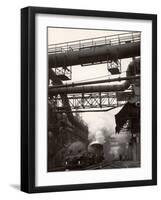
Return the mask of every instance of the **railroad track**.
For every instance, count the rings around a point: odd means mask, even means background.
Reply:
[[[109,169],[124,168],[129,168],[140,167],[140,162],[138,161],[110,161],[112,162],[107,161],[103,161],[103,162],[93,165],[90,166],[83,169],[83,170],[98,169]]]
[[[61,167],[55,168],[52,170],[49,171],[74,171],[87,170],[102,169],[112,169],[127,168],[133,168],[140,167],[140,161],[104,161],[102,162],[88,166],[89,167],[85,167],[81,169],[76,169],[68,170],[64,167]]]

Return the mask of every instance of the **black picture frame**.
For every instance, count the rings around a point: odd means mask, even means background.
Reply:
[[[21,190],[28,193],[47,192],[53,192],[74,190],[97,189],[110,188],[125,187],[138,186],[157,185],[157,15],[151,14],[130,13],[116,12],[105,11],[87,10],[64,9],[58,8],[32,7],[28,7],[21,9]],[[36,14],[57,14],[61,15],[84,16],[110,18],[114,18],[146,20],[152,20],[152,179],[148,180],[129,181],[98,183],[82,184],[70,185],[48,186],[43,186],[39,187],[35,186],[35,119],[35,54],[35,18]]]

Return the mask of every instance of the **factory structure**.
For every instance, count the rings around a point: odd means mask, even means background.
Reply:
[[[79,169],[88,169],[124,167],[126,162],[126,167],[140,167],[140,156],[141,152],[140,145],[140,61],[140,32],[127,32],[129,33],[111,35],[100,37],[81,40],[71,41],[65,43],[53,44],[48,45],[48,171],[59,171]],[[88,126],[82,119],[79,114],[85,112],[108,112],[119,107],[120,109],[114,116],[116,126],[115,133],[108,137],[103,143],[99,143],[96,139],[89,141],[88,136],[89,133]],[[86,68],[90,66],[94,66],[104,63],[107,67],[107,77],[103,79],[91,80],[72,82],[72,68],[79,66]],[[122,59],[129,59],[130,60],[127,66],[126,72],[123,73],[122,63]]]

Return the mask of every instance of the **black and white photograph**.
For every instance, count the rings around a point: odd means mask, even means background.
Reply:
[[[140,96],[141,72],[141,31],[111,30],[110,28],[105,30],[99,29],[85,29],[57,27],[47,27],[47,44],[48,66],[48,82],[47,129],[47,172],[65,171],[67,172],[77,170],[93,170],[131,168],[139,168],[141,165],[141,132],[140,109],[142,105]]]

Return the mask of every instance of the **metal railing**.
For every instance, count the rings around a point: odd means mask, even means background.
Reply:
[[[68,51],[77,51],[83,48],[87,48],[99,46],[104,45],[112,45],[110,46],[118,45],[122,45],[122,44],[138,42],[140,41],[141,32],[130,32],[132,33],[127,33],[111,35],[99,37],[87,39],[81,40],[71,41],[63,43],[53,44],[48,45],[48,52],[49,54],[53,54],[62,53]]]

